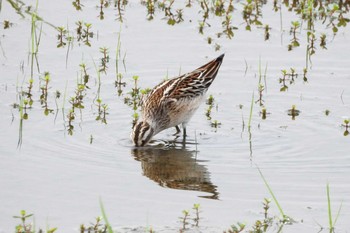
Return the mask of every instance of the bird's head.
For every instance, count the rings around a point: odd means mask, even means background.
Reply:
[[[139,147],[141,146],[145,146],[150,140],[154,134],[154,130],[151,126],[150,124],[145,121],[139,121],[141,122],[137,122],[133,128],[131,135],[131,138],[135,146]]]

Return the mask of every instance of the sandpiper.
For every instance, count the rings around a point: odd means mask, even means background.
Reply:
[[[157,85],[153,89],[143,100],[141,104],[142,116],[142,121],[137,122],[133,128],[131,135],[131,138],[135,146],[145,146],[154,135],[170,127],[176,127],[177,133],[181,131],[178,126],[181,124],[183,129],[183,137],[186,138],[186,125],[205,98],[205,94],[211,84],[216,76],[223,60],[224,54],[193,71],[165,81]]]

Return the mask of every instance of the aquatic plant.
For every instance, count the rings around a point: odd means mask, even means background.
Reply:
[[[54,111],[53,109],[49,109],[48,106],[47,100],[48,94],[48,87],[50,80],[50,74],[49,72],[45,72],[43,82],[44,80],[44,85],[40,87],[41,91],[40,100],[40,102],[42,106],[43,109],[44,107],[44,115],[46,115],[46,116]]]
[[[100,0],[100,4],[99,7],[100,11],[98,16],[100,20],[103,20],[104,18],[104,8],[108,8],[110,4],[108,0]]]
[[[107,226],[107,232],[109,233],[113,233],[113,230],[108,220],[107,216],[102,200],[102,198],[99,198],[99,202],[102,216],[106,226]]]
[[[4,20],[2,24],[3,24],[3,29],[8,29],[13,26],[13,22],[12,24],[9,20]]]
[[[67,30],[63,27],[57,27],[58,32],[59,34],[57,35],[58,41],[57,48],[60,48],[65,46],[66,44],[66,42],[64,42],[68,39],[66,38]]]
[[[296,109],[296,105],[292,105],[292,108],[287,110],[288,115],[291,116],[292,116],[292,120],[295,120],[295,117],[298,116],[300,116],[298,115],[302,112],[301,111]]]
[[[243,223],[237,222],[237,224],[235,224],[231,225],[230,229],[227,229],[229,230],[222,232],[225,233],[239,233],[243,231],[245,228],[247,226]]]
[[[75,8],[77,11],[83,10],[82,9],[83,5],[82,5],[80,0],[74,0],[72,3],[72,4]]]
[[[269,192],[272,197],[273,200],[276,205],[277,206],[282,218],[280,219],[281,223],[285,224],[289,223],[289,224],[293,222],[294,220],[287,216],[284,212],[275,195],[272,190],[272,189],[268,183],[259,167],[257,167],[257,171],[258,170],[260,175],[263,180],[265,185]],[[267,209],[269,209],[265,206],[268,205],[270,201],[264,205],[265,213],[266,213]],[[267,202],[267,199],[265,199],[265,202]],[[267,216],[267,214],[266,214],[263,215]]]
[[[80,233],[90,232],[99,233],[106,233],[107,231],[107,225],[101,223],[103,219],[101,216],[99,216],[95,218],[95,223],[91,223],[88,227],[83,224],[80,225]]]
[[[100,49],[100,53],[102,53],[102,55],[100,67],[99,72],[104,72],[106,75],[107,71],[107,67],[108,68],[107,64],[109,63],[109,53],[108,48],[105,47],[101,47]]]
[[[326,187],[327,199],[328,215],[329,229],[331,233],[335,232],[335,226],[337,221],[340,214],[340,212],[342,208],[342,202],[341,205],[340,205],[336,216],[333,220],[331,207],[330,192],[329,183],[327,183]]]
[[[207,100],[206,102],[206,106],[207,104],[208,106],[206,110],[206,113],[205,114],[207,118],[207,120],[211,120],[212,119],[211,114],[212,109],[214,106],[214,100],[215,102],[213,95],[210,95]]]
[[[350,118],[348,117],[342,117],[344,118],[343,123],[341,126],[345,128],[344,135],[344,136],[348,136],[349,135],[350,123]]]
[[[267,116],[267,114],[268,114],[266,109],[264,106],[261,110],[260,114],[263,120],[265,120]]]
[[[200,209],[200,204],[195,204],[193,205],[193,209],[195,212],[195,218],[194,216],[193,220],[195,224],[194,224],[197,228],[199,225],[200,216],[199,218]]]
[[[81,38],[84,44],[90,47],[91,47],[90,38],[93,38],[94,34],[95,33],[91,32],[92,24],[90,23],[84,23],[85,28],[80,28],[79,29],[79,25],[77,31],[78,29],[80,30],[82,29]],[[80,24],[80,21],[79,22]]]
[[[21,223],[15,226],[15,233],[32,233],[36,232],[35,228],[33,223],[28,223],[28,220],[34,216],[34,214],[27,214],[25,210],[21,210],[20,213],[21,214],[17,216],[13,216],[13,218],[20,219]],[[47,227],[46,233],[53,233],[58,229],[56,228],[51,228]],[[39,229],[39,232],[44,232],[43,230]]]
[[[82,79],[80,79],[79,81],[78,79],[77,85],[75,91],[75,95],[70,98],[69,102],[71,105],[71,107],[67,116],[68,124],[68,128],[67,130],[69,135],[73,135],[74,126],[73,123],[76,117],[76,111],[74,110],[78,109],[80,110],[85,108],[84,103],[84,98],[86,94],[86,90],[87,86],[82,81]]]
[[[188,220],[190,215],[188,210],[183,210],[182,212],[183,216],[181,217],[180,218],[182,225],[181,231],[182,230],[186,230],[187,225],[189,225],[189,224]]]

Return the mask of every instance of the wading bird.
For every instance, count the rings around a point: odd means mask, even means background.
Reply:
[[[181,132],[178,125],[182,124],[183,132],[183,138],[186,139],[186,125],[205,98],[205,94],[211,84],[216,76],[223,60],[224,54],[193,71],[163,82],[154,87],[152,91],[144,98],[141,104],[142,116],[142,121],[137,122],[134,126],[131,134],[131,138],[135,146],[145,146],[154,135],[170,127],[176,127],[177,133]]]

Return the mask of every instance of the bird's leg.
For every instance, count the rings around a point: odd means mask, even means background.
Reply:
[[[175,126],[176,132],[177,133],[173,134],[174,136],[179,134],[181,131],[179,127],[180,126]]]
[[[187,137],[186,132],[186,127],[183,125],[182,124],[183,128],[183,136],[182,143],[185,148],[186,145],[186,135]]]
[[[186,125],[182,124],[183,130],[183,138],[186,138],[187,134],[186,133]]]

